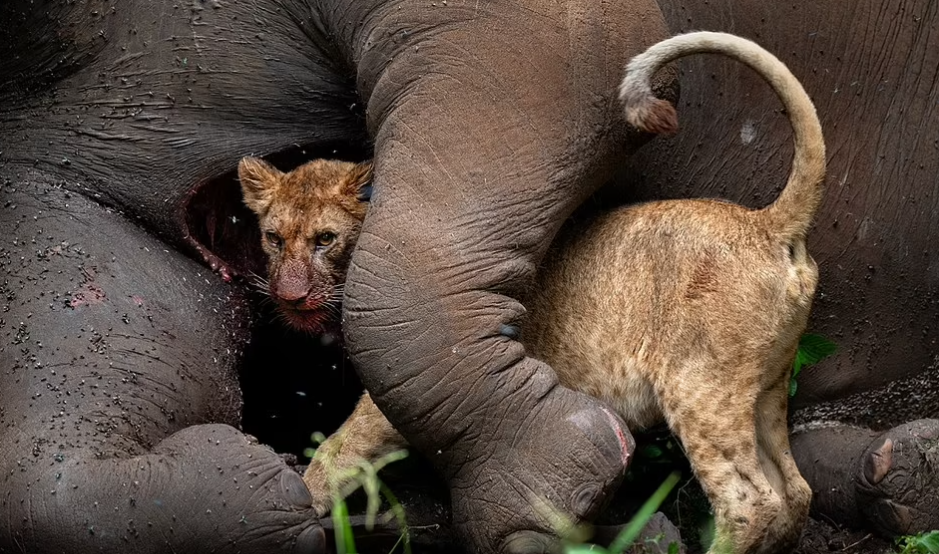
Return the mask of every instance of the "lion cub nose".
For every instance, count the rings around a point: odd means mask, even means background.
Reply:
[[[277,284],[276,290],[272,291],[276,297],[286,303],[299,305],[304,303],[309,295],[311,286],[309,282],[302,282],[291,280],[286,280]]]

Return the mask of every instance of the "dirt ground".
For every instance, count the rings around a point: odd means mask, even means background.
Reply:
[[[892,544],[877,537],[872,533],[867,531],[856,531],[841,529],[824,521],[810,519],[803,533],[803,537],[799,547],[795,552],[799,554],[813,554],[822,553],[829,554],[835,552],[853,554],[885,554],[897,551]]]
[[[835,553],[858,554],[892,554],[896,551],[891,542],[883,540],[870,531],[845,529],[832,522],[822,519],[810,518],[804,530],[799,547],[795,550],[795,554],[826,554]],[[671,521],[679,528],[683,542],[689,554],[696,554],[704,552],[706,542],[701,536],[710,522],[709,507],[706,497],[696,481],[686,477],[661,508]],[[622,497],[627,494],[631,497],[644,498],[645,491],[640,490],[633,493],[619,493],[604,518],[614,518],[620,521],[628,521],[628,515],[635,512],[635,502],[623,501]],[[655,475],[655,470],[651,470],[633,480],[653,483],[661,482],[660,476]],[[685,475],[690,475],[690,468],[687,467]]]

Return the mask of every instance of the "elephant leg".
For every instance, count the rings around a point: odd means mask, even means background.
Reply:
[[[346,331],[351,353],[358,364],[376,371],[362,374],[371,392],[380,394],[386,408],[407,425],[425,453],[450,481],[454,527],[483,551],[542,552],[545,536],[521,531],[525,528],[552,531],[552,511],[577,519],[593,516],[606,495],[619,484],[635,443],[619,418],[592,398],[559,386],[554,372],[546,365],[526,356],[522,345],[500,331],[518,324],[524,313],[522,306],[501,291],[528,274],[535,264],[512,249],[511,233],[486,241],[487,252],[475,252],[466,234],[471,222],[449,226],[446,216],[428,236],[404,227],[383,203],[373,206],[347,281]],[[485,216],[497,221],[513,220],[520,228],[547,234],[537,212],[522,215],[508,202]],[[405,200],[431,213],[445,213],[447,207],[414,197]],[[428,237],[455,237],[454,241],[429,245]],[[427,368],[420,372],[402,373],[392,368]],[[436,272],[434,281],[426,279],[428,266]]]
[[[407,441],[399,434],[378,409],[366,391],[361,397],[351,415],[336,432],[331,435],[317,448],[317,452],[304,473],[303,480],[313,496],[313,505],[319,515],[325,515],[331,510],[334,491],[340,490],[344,484],[340,477],[342,473],[357,466],[362,461],[371,462],[389,453],[407,446]]]
[[[408,10],[405,3],[383,2],[370,11],[365,29],[337,20],[329,25],[340,34],[358,33],[350,58],[356,61],[360,90],[367,99],[368,124],[375,138],[374,194],[347,277],[343,324],[350,356],[373,400],[408,442],[430,459],[449,482],[455,532],[468,550],[486,552],[542,552],[563,528],[559,521],[594,517],[623,476],[635,443],[622,421],[597,400],[562,387],[551,367],[530,357],[515,336],[526,311],[520,303],[551,240],[572,211],[604,182],[645,139],[626,125],[615,94],[627,59],[667,34],[656,4],[648,1],[598,3],[586,0],[452,3],[440,10]],[[673,83],[674,73],[664,72],[661,83]]]
[[[812,512],[845,526],[871,528],[887,539],[902,535],[919,533],[939,528],[939,513],[936,509],[934,492],[939,486],[939,419],[924,419],[911,422],[880,432],[839,423],[817,423],[807,425],[793,432],[791,439],[794,458],[814,491]]]
[[[0,190],[0,235],[6,237],[0,249],[0,334],[0,475],[0,551],[141,553],[229,551],[264,553],[279,549],[311,553],[323,551],[325,539],[300,476],[287,467],[277,454],[236,430],[241,404],[236,369],[248,319],[246,307],[237,290],[213,278],[207,269],[173,251],[110,209],[57,185],[32,170],[23,175],[10,175]]]

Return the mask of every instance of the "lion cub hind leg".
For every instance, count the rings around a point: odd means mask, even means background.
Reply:
[[[799,471],[791,454],[787,422],[789,358],[783,360],[783,369],[776,374],[782,376],[777,383],[760,394],[757,407],[757,441],[758,454],[763,467],[777,493],[783,496],[784,508],[771,523],[766,540],[770,544],[777,544],[779,551],[788,551],[796,547],[809,512],[812,495],[811,489]]]
[[[715,519],[715,540],[708,552],[719,554],[735,554],[776,552],[778,545],[767,539],[774,522],[785,509],[783,497],[775,490],[763,469],[758,451],[757,406],[759,379],[751,378],[731,389],[718,379],[675,379],[656,384],[663,411],[672,430],[681,440],[692,467],[711,503]],[[709,375],[717,368],[744,376],[759,376],[761,368],[723,368],[713,359],[699,359],[682,361],[685,367],[674,368],[669,374]]]
[[[327,438],[319,447],[316,455],[304,473],[303,480],[310,491],[313,499],[313,505],[320,517],[325,515],[332,509],[333,493],[345,484],[341,478],[343,471],[356,467],[362,460],[371,462],[389,453],[407,446],[406,440],[397,432],[375,405],[366,391],[362,396],[353,412],[338,430]]]

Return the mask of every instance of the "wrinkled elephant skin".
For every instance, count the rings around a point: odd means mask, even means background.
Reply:
[[[237,541],[243,552],[261,552],[273,545],[295,545],[298,552],[316,552],[324,540],[321,528],[313,521],[307,489],[272,450],[253,444],[237,430],[241,401],[235,365],[246,336],[246,303],[204,268],[176,253],[132,223],[83,196],[45,183],[41,175],[28,171],[3,186],[4,209],[0,232],[6,239],[0,250],[3,298],[0,409],[0,432],[3,440],[0,508],[7,523],[0,528],[0,551],[53,552],[69,551],[158,552],[204,547],[206,538],[190,524],[197,517],[215,534],[219,545]],[[278,537],[257,536],[256,529],[271,525],[290,527]]]
[[[236,372],[248,317],[237,291],[176,251],[200,255],[227,278],[232,270],[216,253],[216,243],[251,244],[251,220],[220,208],[235,189],[211,188],[212,179],[233,169],[239,157],[294,149],[310,157],[374,144],[377,191],[349,280],[346,329],[352,356],[379,406],[451,481],[455,527],[471,551],[541,552],[551,527],[539,508],[558,509],[582,518],[594,515],[622,474],[633,444],[621,421],[589,398],[559,387],[554,374],[499,330],[524,315],[517,298],[565,217],[644,139],[627,131],[614,96],[626,59],[667,34],[661,14],[650,0],[597,4],[591,1],[543,2],[282,1],[172,3],[137,0],[85,4],[15,0],[0,7],[0,112],[4,306],[0,360],[0,469],[6,526],[0,527],[0,550],[125,552],[200,551],[319,551],[324,537],[296,477],[278,457],[231,427],[239,425],[241,401]]]
[[[939,486],[937,463],[939,459],[939,420],[925,419],[898,426],[883,433],[841,424],[817,424],[792,433],[792,446],[795,459],[801,471],[816,493],[813,499],[813,510],[840,524],[867,527],[887,538],[927,531],[939,527],[939,513],[936,509],[936,491]]]
[[[809,330],[826,336],[839,345],[837,356],[801,373],[795,405],[804,406],[870,390],[901,378],[919,379],[904,388],[863,395],[824,416],[843,417],[885,428],[918,418],[939,415],[939,378],[921,373],[939,356],[939,203],[935,185],[939,164],[936,146],[939,53],[928,30],[939,24],[939,12],[932,3],[921,0],[885,4],[878,1],[769,3],[750,0],[723,0],[701,3],[660,0],[672,33],[703,29],[735,33],[753,39],[779,56],[800,79],[814,101],[823,125],[829,157],[825,198],[809,240],[809,249],[819,265],[820,281]],[[682,99],[679,106],[680,132],[672,138],[655,141],[631,159],[625,191],[632,199],[716,196],[755,207],[768,204],[779,192],[766,187],[765,175],[777,175],[780,188],[792,153],[789,124],[771,90],[748,69],[725,60],[699,56],[681,62]]]
[[[414,49],[387,63],[383,57],[364,54],[359,69],[385,64],[367,107],[375,139],[375,192],[347,278],[344,325],[348,348],[374,401],[409,441],[428,456],[450,481],[455,530],[483,551],[540,552],[544,545],[530,535],[512,534],[525,529],[551,530],[544,510],[560,510],[577,518],[593,516],[622,476],[632,443],[622,422],[594,400],[558,386],[556,376],[545,365],[526,357],[520,344],[499,331],[518,322],[525,311],[517,300],[560,224],[580,202],[609,176],[613,160],[627,155],[625,127],[612,95],[629,54],[659,29],[652,11],[638,3],[573,14],[533,1],[523,8],[541,14],[536,22],[514,9],[488,14],[465,13],[473,20],[442,33],[429,56],[456,64],[468,76],[506,68],[499,80],[467,80],[435,75],[412,83],[402,95],[396,86],[414,74]],[[487,45],[468,55],[464,48],[473,36],[487,36]],[[397,29],[405,21],[391,12],[385,24]],[[579,40],[560,50],[570,32]]]

